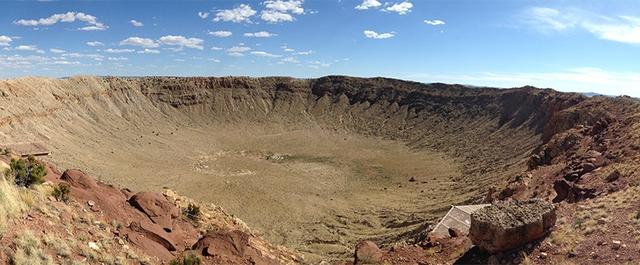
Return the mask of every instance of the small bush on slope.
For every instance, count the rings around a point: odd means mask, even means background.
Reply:
[[[183,210],[183,214],[189,219],[193,221],[197,221],[200,215],[200,207],[194,204],[190,204],[185,208]]]
[[[201,261],[200,257],[196,254],[192,252],[184,254],[185,255],[181,257],[179,257],[175,259],[170,262],[170,265],[200,265]]]
[[[11,160],[9,177],[13,179],[17,186],[30,187],[35,184],[39,184],[43,182],[46,172],[44,165],[36,160],[33,156],[29,156],[26,160],[24,159],[13,159]]]
[[[69,199],[70,187],[68,184],[64,183],[59,183],[58,186],[53,189],[52,194],[53,197],[60,201],[67,203]]]

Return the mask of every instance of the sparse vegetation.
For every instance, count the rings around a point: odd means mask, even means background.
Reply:
[[[7,220],[18,215],[20,213],[27,208],[26,204],[22,199],[22,197],[19,192],[14,185],[10,184],[4,179],[0,179],[0,235],[2,235],[6,227]]]
[[[16,185],[24,187],[30,187],[35,184],[39,184],[43,182],[46,172],[44,165],[40,162],[36,160],[33,156],[30,156],[26,159],[12,159],[10,165],[10,169],[9,173],[7,177],[15,182]]]
[[[170,263],[170,265],[197,265],[201,264],[201,260],[199,256],[193,252],[188,252],[190,253],[185,253],[183,256],[173,260]]]
[[[69,184],[65,183],[59,183],[58,186],[53,189],[52,194],[53,197],[60,201],[67,203],[69,200],[70,187]]]
[[[36,265],[53,264],[53,261],[51,257],[43,251],[42,246],[40,241],[31,231],[27,230],[19,234],[16,238],[14,242],[16,248],[15,253],[11,258],[12,264],[20,265],[25,264]]]
[[[199,219],[200,215],[200,207],[194,204],[190,204],[185,208],[183,209],[183,213],[185,217],[193,221],[197,221]]]

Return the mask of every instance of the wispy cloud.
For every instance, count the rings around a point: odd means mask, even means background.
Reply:
[[[104,46],[105,45],[101,42],[97,41],[93,41],[85,43],[89,46],[96,47],[100,46]]]
[[[213,36],[222,38],[229,37],[233,35],[233,33],[229,31],[209,31],[208,34]]]
[[[135,51],[136,50],[130,49],[115,49],[110,48],[108,49],[102,50],[107,53],[131,53]]]
[[[272,33],[265,31],[259,31],[261,32],[249,33],[244,33],[244,36],[247,37],[265,38],[277,36],[277,34]]]
[[[84,31],[105,30],[109,28],[108,26],[102,23],[98,22],[96,17],[91,15],[80,12],[68,12],[66,13],[54,14],[49,17],[36,19],[21,19],[13,22],[17,25],[34,27],[43,26],[50,26],[55,24],[59,22],[71,23],[77,21],[75,20],[84,22],[88,25],[77,29]]]
[[[204,41],[202,39],[196,38],[187,38],[183,36],[177,35],[179,36],[170,35],[160,37],[159,42],[165,45],[179,46],[181,48],[185,47],[189,48],[202,50],[203,46],[202,45]]]
[[[208,12],[198,12],[198,16],[203,19],[205,19],[211,14]]]
[[[130,20],[130,23],[135,27],[142,27],[145,25],[141,22],[136,20]]]
[[[592,34],[601,39],[630,44],[640,44],[640,17],[626,16],[606,16],[598,14],[582,9],[573,7],[560,9],[545,7],[534,7],[525,10],[521,19],[524,24],[539,31],[547,33],[552,32],[563,32],[571,30],[583,30]]]
[[[424,24],[425,23],[429,25],[436,26],[443,25],[447,24],[443,21],[438,19],[434,19],[430,20],[424,20]]]
[[[281,55],[277,55],[262,51],[252,51],[251,54],[258,56],[264,57],[277,58],[282,57]]]
[[[130,37],[126,39],[121,41],[120,44],[121,45],[137,46],[145,48],[156,48],[160,46],[157,42],[151,39],[138,37]]]
[[[373,39],[385,39],[394,37],[396,35],[392,32],[386,33],[378,33],[374,31],[370,30],[366,30],[362,33],[364,33],[365,37]]]

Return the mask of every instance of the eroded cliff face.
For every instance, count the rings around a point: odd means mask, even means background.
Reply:
[[[526,171],[530,155],[557,134],[582,123],[596,122],[603,114],[571,114],[572,108],[590,100],[583,96],[527,87],[507,90],[440,84],[424,84],[384,78],[361,78],[330,76],[317,79],[221,77],[215,78],[143,77],[139,78],[77,77],[65,79],[25,78],[0,82],[0,141],[12,143],[33,141],[46,143],[53,151],[51,160],[62,167],[82,168],[102,179],[138,189],[158,189],[169,186],[186,195],[220,204],[264,232],[267,239],[291,247],[318,259],[347,256],[356,241],[369,237],[388,243],[409,239],[424,230],[424,223],[433,222],[451,205],[482,201],[490,186],[498,185]],[[433,168],[446,163],[446,167],[433,172],[426,169],[406,170],[413,164]],[[296,181],[284,182],[290,175]],[[444,161],[431,165],[425,161]],[[388,157],[385,153],[392,154],[398,161]],[[370,145],[383,146],[369,150]]]

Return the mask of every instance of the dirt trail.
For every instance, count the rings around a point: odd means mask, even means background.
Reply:
[[[267,239],[303,252],[310,262],[348,256],[354,243],[367,237],[390,243],[409,238],[419,232],[425,222],[434,222],[450,205],[479,201],[489,187],[523,171],[531,151],[542,143],[548,120],[557,112],[585,99],[580,96],[530,88],[503,90],[434,84],[429,85],[382,78],[364,79],[345,77],[328,77],[312,80],[284,78],[112,78],[77,77],[69,79],[24,78],[0,82],[0,140],[7,142],[44,141],[53,151],[51,161],[61,167],[83,168],[103,181],[112,182],[139,190],[158,190],[166,186],[193,198],[219,204],[264,234]]]

